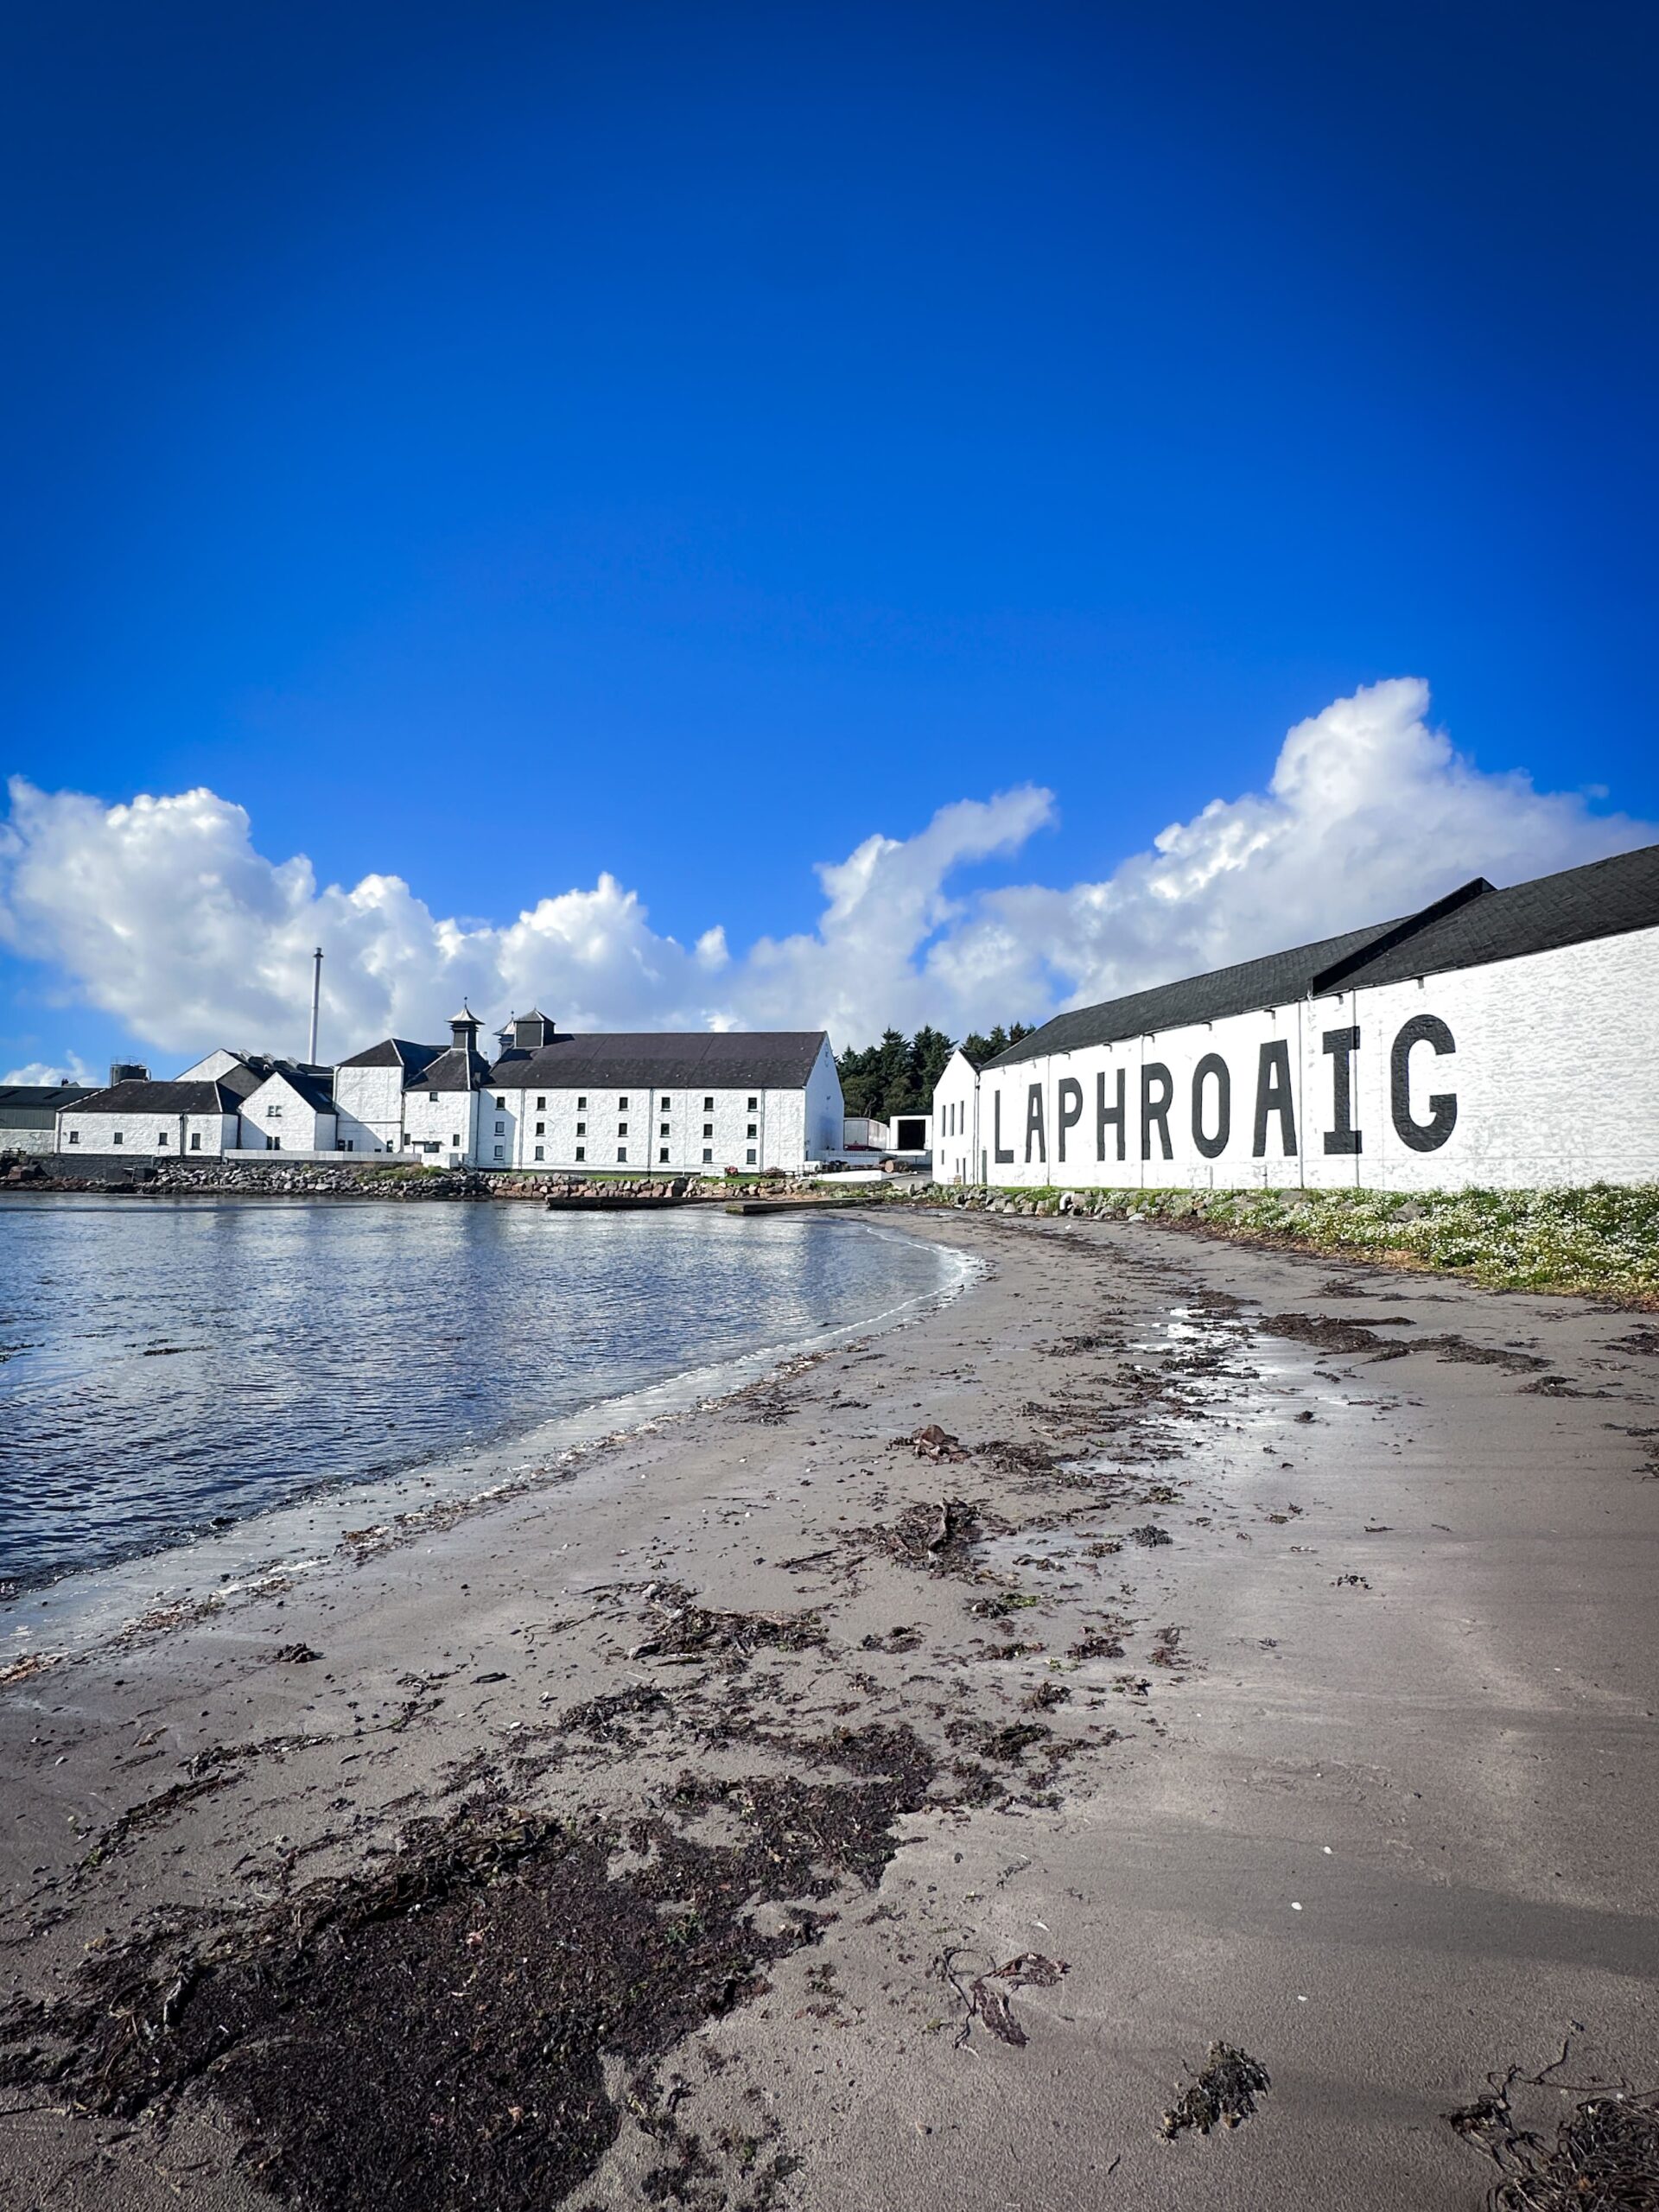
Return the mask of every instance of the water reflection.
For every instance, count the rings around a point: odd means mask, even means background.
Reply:
[[[689,1369],[801,1344],[941,1287],[950,1262],[937,1249],[843,1220],[799,1216],[756,1223],[712,1211],[550,1217],[533,1206],[409,1203],[328,1205],[266,1200],[119,1200],[90,1194],[8,1198],[0,1208],[0,1579],[29,1579],[125,1558],[287,1502],[326,1484],[371,1480],[479,1443],[500,1443],[600,1400],[659,1383]]]

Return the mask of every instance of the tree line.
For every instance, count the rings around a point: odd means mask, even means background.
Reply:
[[[876,1044],[861,1051],[849,1047],[837,1062],[847,1115],[888,1121],[896,1115],[929,1112],[933,1091],[957,1044],[941,1030],[925,1025],[910,1038],[890,1027]],[[999,1025],[988,1033],[972,1033],[960,1041],[963,1052],[977,1068],[1033,1033],[1031,1025],[1016,1022],[1006,1028]]]

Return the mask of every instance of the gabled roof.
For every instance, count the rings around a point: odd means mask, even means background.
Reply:
[[[1385,983],[1544,951],[1659,925],[1659,844],[1500,890],[1488,886],[1478,899],[1424,911],[1420,927],[1395,944],[1379,947],[1341,982],[1343,987]]]
[[[985,1073],[1045,1056],[1235,1015],[1308,996],[1389,982],[1507,959],[1659,925],[1659,846],[1649,847],[1499,891],[1478,877],[1412,915],[1058,1015],[986,1065]]]
[[[76,1102],[73,1110],[80,1114],[236,1115],[242,1101],[238,1094],[221,1080],[200,1081],[128,1081],[89,1094]]]
[[[238,1053],[236,1064],[214,1079],[241,1099],[249,1096],[276,1071],[279,1064],[265,1056]]]
[[[561,1038],[537,1050],[511,1050],[498,1059],[488,1074],[491,1085],[520,1090],[543,1084],[550,1089],[690,1089],[705,1084],[711,1089],[803,1088],[828,1039],[822,1030],[808,1032],[639,1033]]]
[[[419,1071],[410,1071],[405,1077],[405,1089],[455,1092],[467,1092],[481,1089],[490,1077],[489,1063],[477,1051],[453,1047],[444,1049]]]
[[[341,1067],[397,1068],[403,1071],[407,1082],[450,1047],[417,1043],[391,1037],[337,1064]]]
[[[335,1110],[332,1090],[333,1070],[283,1063],[272,1069],[268,1081],[282,1081],[315,1111],[327,1113]]]

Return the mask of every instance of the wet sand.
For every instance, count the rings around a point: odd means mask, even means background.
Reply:
[[[1545,2135],[1593,2088],[1659,2082],[1659,1764],[1652,1755],[1659,1684],[1659,1328],[1630,1314],[1207,1242],[1141,1224],[947,1216],[906,1222],[988,1262],[977,1287],[935,1314],[582,1460],[565,1478],[402,1541],[358,1541],[324,1573],[1,1688],[0,2207],[632,2205],[932,2208],[1478,2207],[1496,2170],[1446,2119],[1517,2066],[1514,2112]],[[1216,2043],[1245,2053],[1268,2082],[1237,2127],[1162,2129]],[[895,1445],[932,1423],[957,1444]]]

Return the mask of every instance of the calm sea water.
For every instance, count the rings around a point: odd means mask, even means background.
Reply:
[[[327,1485],[370,1482],[480,1446],[505,1445],[588,1406],[772,1351],[779,1356],[940,1292],[952,1276],[950,1255],[899,1234],[820,1216],[750,1221],[700,1209],[653,1215],[550,1215],[533,1206],[426,1203],[329,1205],[244,1200],[119,1200],[89,1194],[9,1198],[0,1204],[0,1581],[25,1582],[138,1555],[282,1505]]]

